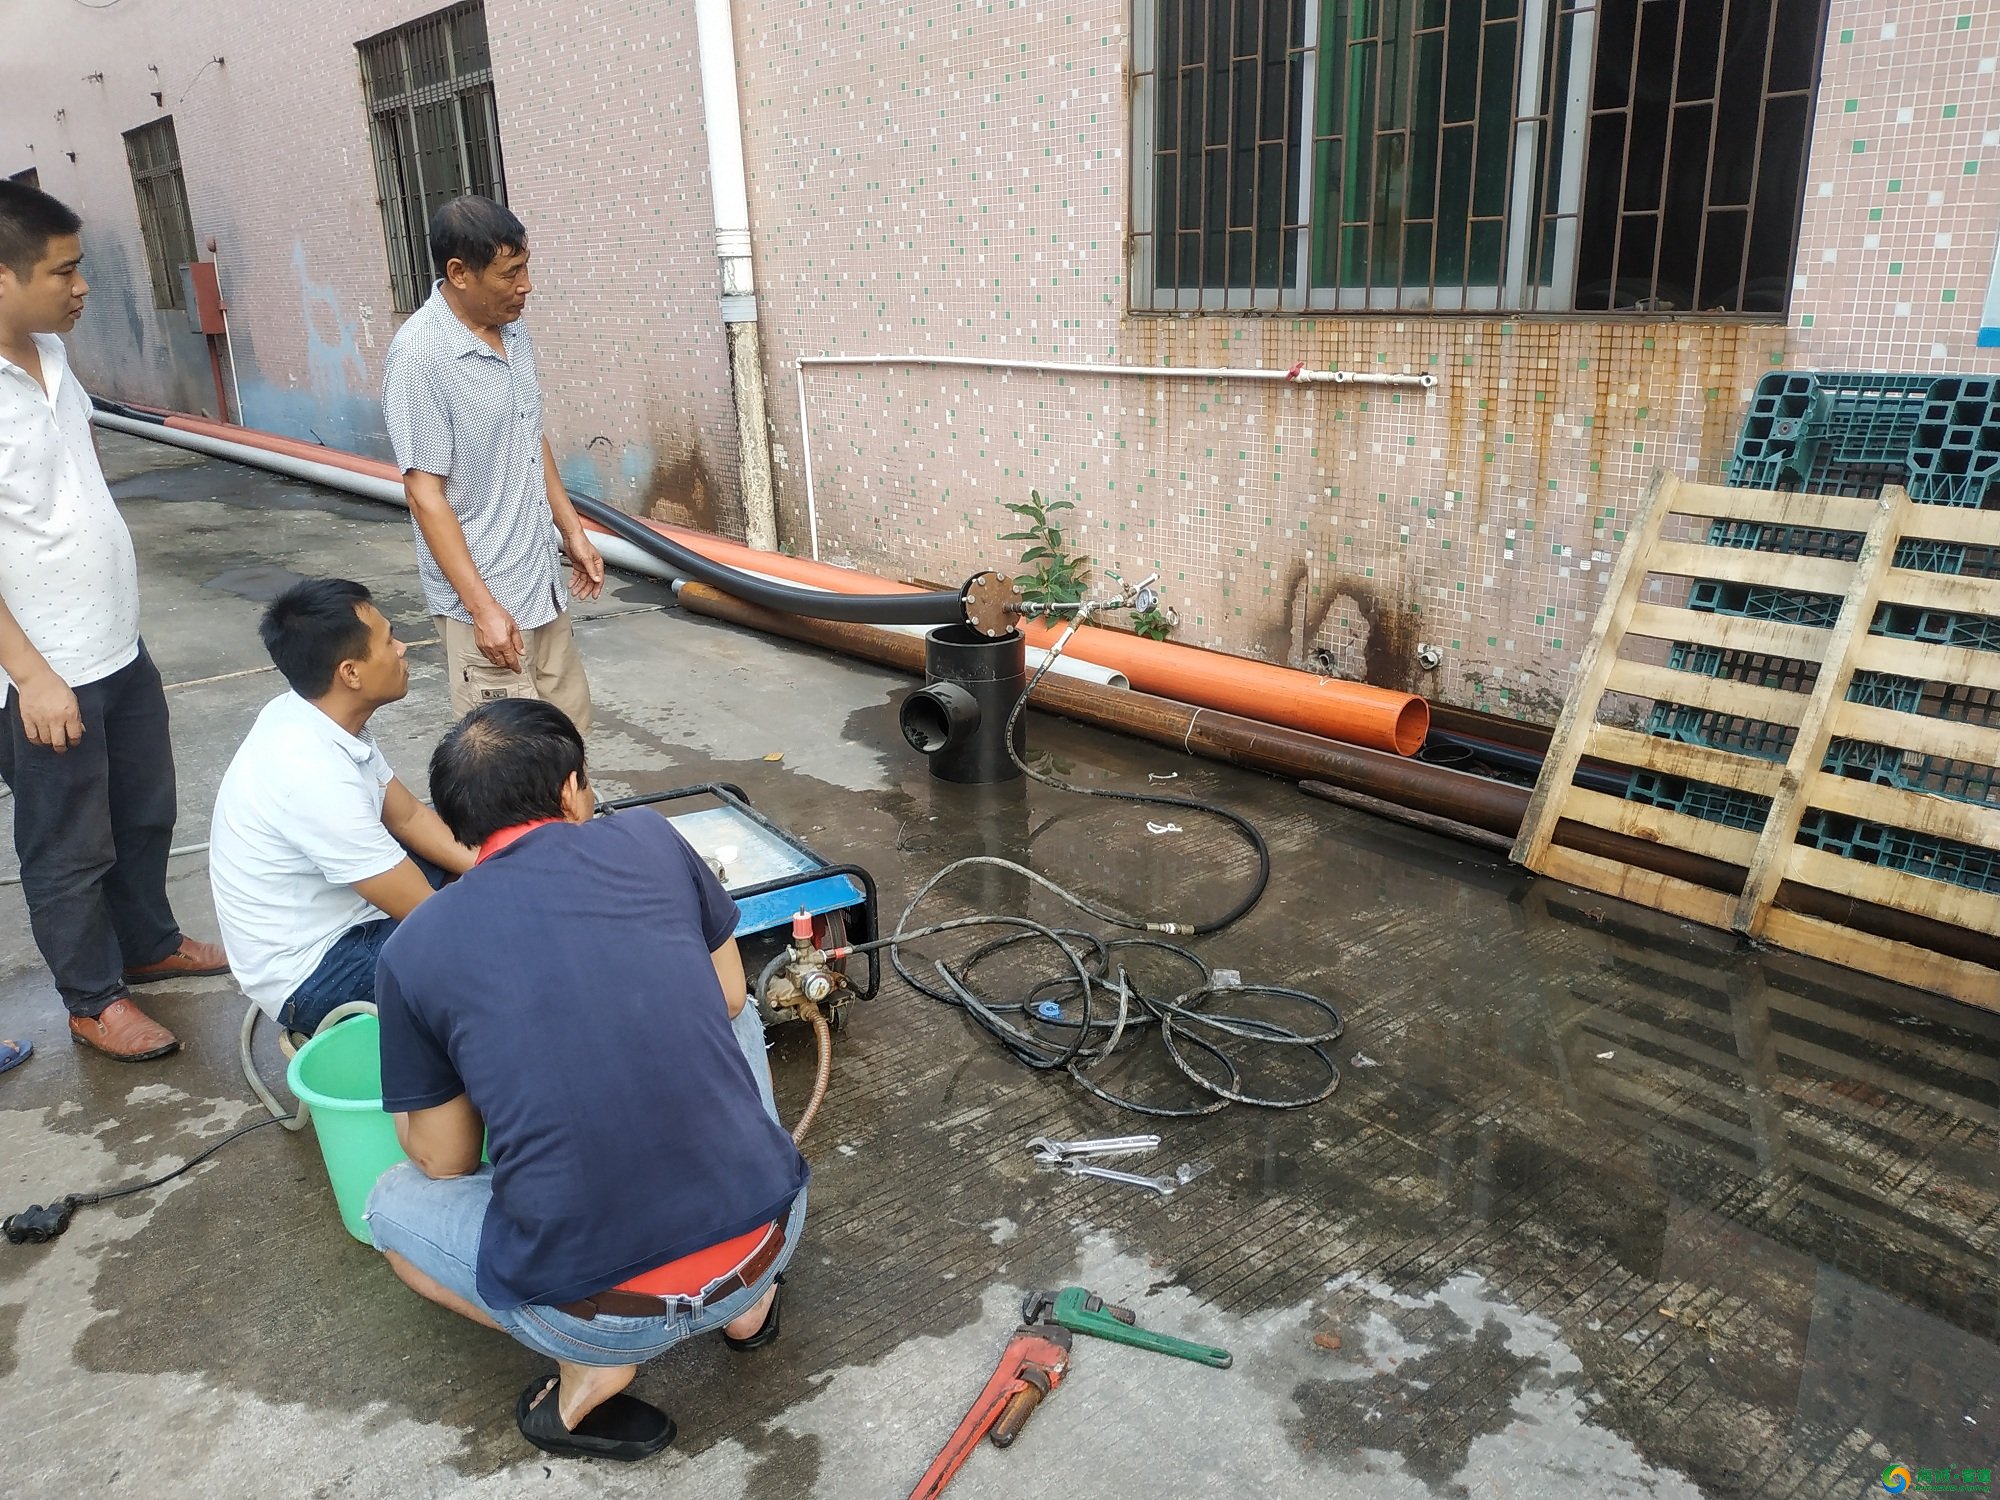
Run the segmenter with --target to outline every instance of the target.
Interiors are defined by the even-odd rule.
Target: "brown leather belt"
[[[733,1296],[758,1280],[776,1261],[786,1242],[783,1221],[774,1224],[760,1245],[735,1269],[697,1295],[664,1297],[612,1288],[574,1302],[556,1305],[556,1309],[586,1322],[600,1315],[646,1318],[668,1316],[682,1307],[700,1308]]]

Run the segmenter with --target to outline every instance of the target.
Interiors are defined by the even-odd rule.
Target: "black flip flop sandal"
[[[560,1456],[593,1457],[625,1462],[637,1461],[657,1453],[672,1443],[677,1432],[672,1418],[656,1407],[623,1393],[611,1397],[589,1412],[574,1431],[564,1428],[559,1411],[559,1380],[546,1378],[529,1385],[517,1402],[517,1426],[525,1439],[543,1452]]]
[[[780,1315],[784,1278],[782,1272],[774,1280],[774,1294],[763,1324],[752,1334],[739,1339],[724,1332],[723,1341],[733,1352],[748,1353],[765,1347],[777,1341],[780,1330]]]

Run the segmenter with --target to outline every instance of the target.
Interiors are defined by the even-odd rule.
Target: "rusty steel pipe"
[[[1149,694],[1046,676],[1035,690],[1030,706],[1097,727],[1131,735],[1219,761],[1301,782],[1314,780],[1510,840],[1517,835],[1530,796],[1529,789],[1216,711],[1194,708]],[[685,607],[710,617],[833,650],[921,676],[925,668],[922,640],[861,625],[807,620],[770,611],[689,582],[676,590]],[[1780,885],[1774,903],[1782,908],[2000,969],[2000,938],[1787,881]],[[1724,892],[1739,893],[1745,873],[1740,866],[1562,819],[1553,838],[1557,844]]]
[[[1378,817],[1448,837],[1502,854],[1509,853],[1514,841],[1511,837],[1456,820],[1420,811],[1389,800],[1326,782],[1307,780],[1300,783],[1300,789],[1311,796]]]

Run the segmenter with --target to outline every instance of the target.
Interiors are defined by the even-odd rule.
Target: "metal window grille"
[[[1781,317],[1788,299],[1828,0],[1133,0],[1132,296],[1137,309],[1661,313]]]
[[[195,245],[173,121],[169,116],[125,133],[124,137],[156,308],[184,309],[180,267],[196,259]]]
[[[428,218],[444,201],[470,192],[506,202],[488,39],[481,3],[454,6],[358,44],[396,310],[411,312],[426,298],[433,278],[428,243]]]

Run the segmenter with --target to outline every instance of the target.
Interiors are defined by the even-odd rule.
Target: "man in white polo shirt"
[[[0,180],[0,695],[0,777],[13,792],[13,832],[32,931],[67,1009],[74,1039],[120,1061],[142,1061],[176,1051],[178,1039],[130,1001],[131,984],[227,971],[223,949],[183,936],[166,897],[165,879],[176,809],[175,776],[162,681],[140,638],[135,550],[101,472],[91,432],[91,403],[68,366],[62,339],[80,318],[86,294],[78,217],[58,201],[23,184]]]
[[[446,878],[471,868],[475,852],[457,844],[441,820],[396,779],[366,725],[377,708],[404,698],[409,684],[405,649],[363,585],[342,579],[312,579],[291,586],[268,606],[259,629],[267,651],[292,690],[267,704],[229,766],[218,792],[211,829],[210,870],[214,903],[239,985],[268,1015],[289,1029],[309,1034],[338,1005],[375,998],[375,958],[391,931]]]

